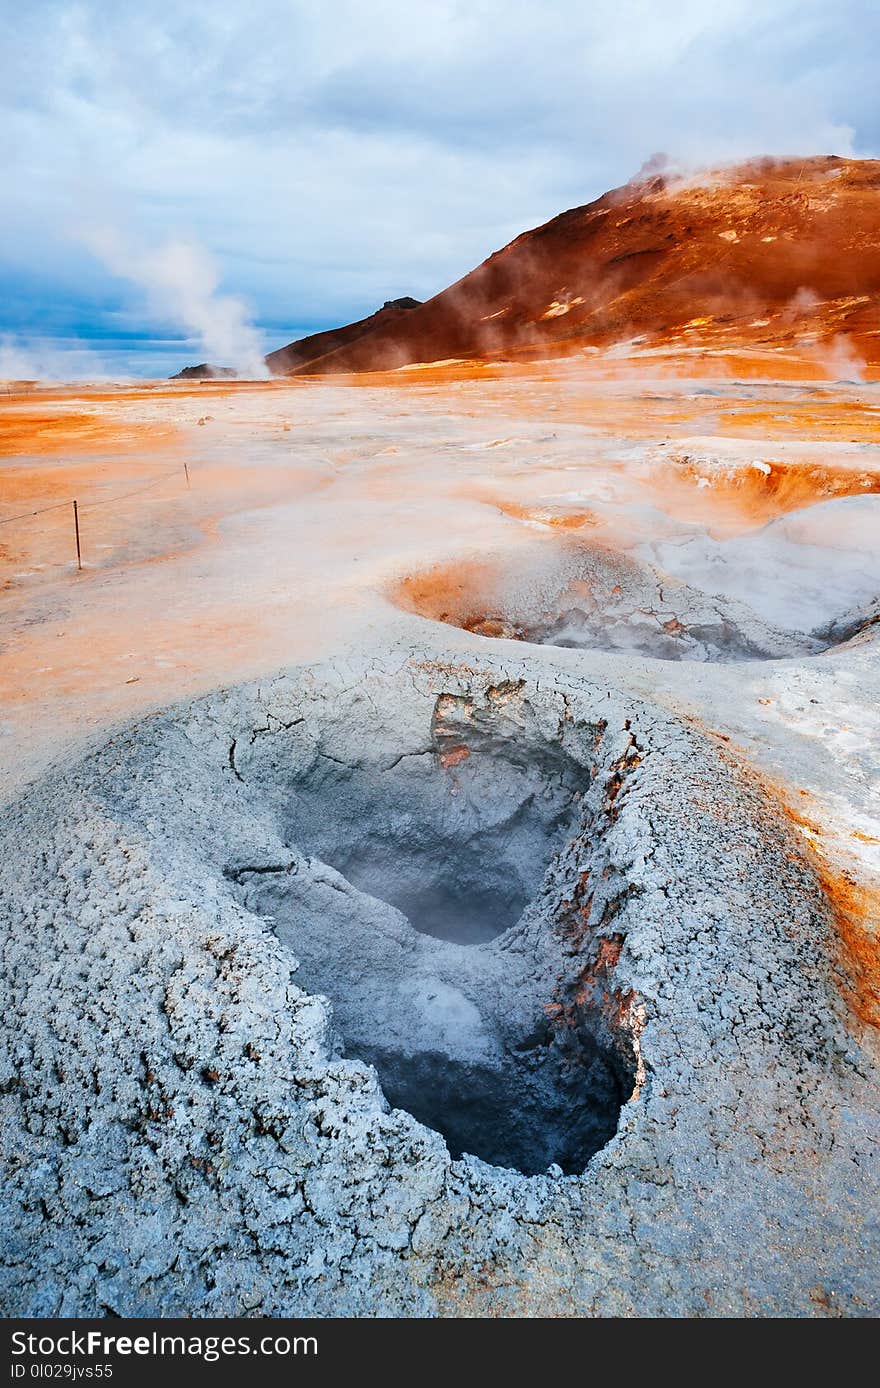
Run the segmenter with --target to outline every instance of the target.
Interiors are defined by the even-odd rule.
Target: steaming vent
[[[391,594],[399,605],[423,617],[457,626],[481,636],[578,649],[589,649],[664,660],[718,663],[813,656],[852,635],[863,622],[858,614],[848,623],[827,623],[811,632],[783,629],[760,619],[748,604],[730,595],[706,593],[632,558],[601,547],[566,544],[554,540],[524,555],[520,552],[485,562],[450,565],[405,578]]]

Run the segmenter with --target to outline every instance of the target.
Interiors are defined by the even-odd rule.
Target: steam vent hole
[[[322,755],[303,758],[284,791],[283,828],[286,843],[305,857],[296,870],[239,872],[235,877],[248,908],[265,916],[299,963],[297,985],[328,997],[346,1055],[372,1063],[389,1102],[443,1135],[453,1158],[467,1154],[532,1175],[556,1165],[566,1174],[579,1172],[616,1131],[621,1106],[633,1090],[633,1069],[599,1017],[584,1013],[560,1027],[547,1004],[554,985],[538,967],[554,899],[551,888],[559,854],[577,833],[588,772],[559,745],[525,728],[507,729],[497,710],[467,711],[467,741],[456,724],[459,700],[449,695],[448,721],[435,730],[432,745],[405,753],[388,765],[349,765]]]
[[[403,579],[390,594],[398,605],[425,618],[457,626],[477,635],[573,649],[605,651],[675,662],[730,663],[819,654],[840,637],[779,630],[767,626],[739,602],[695,590],[623,554],[588,546],[576,547],[559,543],[536,554],[444,566]]]

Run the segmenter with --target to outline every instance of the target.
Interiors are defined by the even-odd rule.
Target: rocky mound
[[[341,327],[306,336],[268,354],[264,360],[269,371],[275,375],[290,374],[303,367],[316,362],[339,350],[362,340],[374,332],[394,325],[411,310],[419,307],[419,301],[408,296],[384,302],[382,308],[365,318]],[[176,380],[200,379],[204,380],[235,379],[239,374],[235,369],[204,363],[184,368],[169,379]]]
[[[202,363],[197,365],[184,368],[168,379],[175,380],[214,380],[237,379],[239,374],[235,368],[218,366],[208,363]]]

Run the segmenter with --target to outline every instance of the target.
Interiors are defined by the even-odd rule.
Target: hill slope
[[[355,343],[377,331],[388,330],[394,331],[411,311],[420,306],[419,301],[408,297],[386,301],[382,308],[365,318],[339,328],[328,330],[299,339],[267,355],[266,364],[272,374],[289,374],[299,368]]]
[[[800,160],[764,160],[685,178],[662,175],[632,182],[516,238],[464,278],[419,307],[391,314],[387,308],[348,328],[307,339],[309,359],[285,349],[268,357],[271,370],[292,373],[369,371],[452,358],[520,359],[568,355],[586,348],[641,338],[649,345],[676,341],[720,345],[807,346],[874,363],[880,358],[880,162],[824,156]]]

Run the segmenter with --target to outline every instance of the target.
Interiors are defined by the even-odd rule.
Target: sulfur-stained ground
[[[411,371],[344,382],[11,391],[0,403],[1,525],[0,725],[4,782],[4,1149],[11,1198],[4,1242],[8,1313],[252,1311],[334,1314],[876,1314],[876,1051],[880,846],[877,628],[880,432],[875,384],[768,380],[684,355],[524,368]],[[84,569],[77,570],[72,499],[77,497]]]

